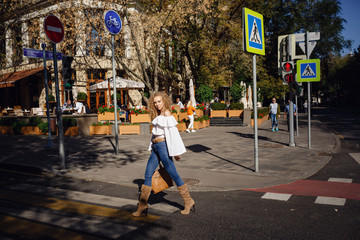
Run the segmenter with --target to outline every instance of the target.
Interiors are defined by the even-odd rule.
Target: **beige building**
[[[0,74],[0,107],[12,107],[18,105],[25,109],[29,109],[33,107],[45,107],[45,87],[43,63],[42,59],[25,57],[23,53],[23,48],[42,49],[41,44],[46,43],[46,50],[52,51],[52,44],[46,37],[43,26],[44,18],[50,14],[54,14],[62,21],[65,31],[64,41],[57,45],[57,51],[67,56],[73,57],[72,66],[73,70],[71,80],[67,83],[63,81],[63,73],[62,60],[58,61],[58,72],[60,88],[60,98],[61,105],[69,99],[73,101],[80,92],[87,94],[87,103],[94,112],[98,106],[110,103],[109,95],[113,94],[112,89],[108,89],[90,90],[90,86],[108,79],[112,76],[112,56],[111,45],[109,44],[110,34],[104,27],[104,12],[111,8],[121,14],[122,6],[113,4],[109,7],[106,2],[89,0],[78,1],[74,0],[69,2],[58,1],[54,4],[49,5],[47,1],[38,0],[32,10],[18,17],[15,23],[11,18],[3,24],[0,32],[3,36],[0,46],[3,58]],[[122,18],[122,30],[115,38],[115,48],[117,59],[121,59],[122,64],[116,63],[116,75],[123,78],[132,79],[127,73],[131,70],[141,76],[141,68],[139,64],[128,24],[126,18]],[[121,97],[119,103],[132,107],[143,103],[139,90],[130,90],[125,88],[117,90]],[[47,66],[49,93],[55,96],[54,64],[52,60],[47,60]],[[135,6],[126,9],[134,16],[139,13]],[[179,87],[185,88],[180,82]],[[129,69],[125,72],[124,66]],[[180,90],[174,90],[176,94]],[[140,35],[139,39],[143,39]]]

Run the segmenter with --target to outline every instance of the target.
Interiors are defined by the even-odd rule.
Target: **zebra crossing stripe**
[[[315,204],[333,205],[338,206],[344,206],[346,202],[346,199],[344,198],[328,197],[318,196],[315,201]]]
[[[284,201],[288,201],[288,199],[293,195],[291,194],[275,193],[268,192],[264,194],[261,198],[266,199],[277,200]]]
[[[10,201],[14,201],[20,203],[29,204],[40,207],[61,211],[69,213],[84,214],[101,217],[105,217],[112,218],[116,220],[117,218],[121,219],[134,220],[146,222],[153,222],[159,219],[161,217],[154,215],[150,215],[138,217],[133,217],[130,212],[118,209],[89,204],[90,203],[83,203],[66,200],[55,198],[12,191],[13,190],[4,190],[0,189],[0,199],[2,199]]]
[[[70,200],[88,202],[105,205],[112,207],[123,207],[129,205],[133,205],[135,210],[138,200],[122,198],[101,195],[77,191],[67,190],[50,187],[33,185],[29,184],[18,184],[16,185],[7,187],[7,189],[19,191],[24,191],[32,193],[36,193],[58,198],[65,198]],[[179,210],[178,208],[170,205],[166,204],[157,203],[149,206],[149,213],[152,209],[168,213],[172,213]]]
[[[358,164],[360,164],[360,153],[349,153],[350,156],[356,161],[357,161]]]
[[[337,182],[348,183],[352,183],[352,179],[344,178],[329,178],[328,181],[331,182]]]

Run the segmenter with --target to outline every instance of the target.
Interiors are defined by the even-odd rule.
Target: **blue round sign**
[[[109,32],[113,34],[118,34],[120,31],[122,27],[122,23],[120,17],[115,11],[111,10],[110,10],[105,13],[104,22],[105,20],[105,25]]]

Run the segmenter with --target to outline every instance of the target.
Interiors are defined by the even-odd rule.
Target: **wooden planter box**
[[[110,125],[106,125],[108,126],[90,126],[90,135],[110,135],[112,132],[112,126]]]
[[[210,120],[204,120],[206,128],[207,127],[211,126],[210,125]]]
[[[40,129],[36,126],[23,126],[25,127],[21,127],[21,134],[26,135],[39,135],[41,134]]]
[[[113,116],[116,115],[112,112],[106,112],[102,113],[98,113],[98,121],[115,121],[115,117]],[[119,114],[119,112],[117,112],[118,117],[118,121],[120,119]]]
[[[244,110],[228,110],[228,117],[240,117],[243,111]]]
[[[211,113],[211,117],[224,117],[225,119],[226,115],[226,110],[212,110]]]
[[[186,112],[182,113],[180,111],[179,116],[179,121],[186,119],[188,119],[187,114]]]
[[[177,113],[172,113],[172,115],[175,119],[177,122],[179,117]]]
[[[75,126],[71,127],[64,127],[64,136],[78,136],[79,129],[78,126]]]
[[[199,121],[194,121],[193,128],[193,129],[197,130],[200,129],[201,125],[201,122]],[[189,123],[190,122],[186,122],[186,127],[188,127]]]
[[[258,126],[260,126],[268,120],[267,116],[260,119],[261,118],[256,119],[258,120]],[[254,119],[251,119],[251,125],[253,128],[254,124]]]
[[[150,123],[151,121],[150,114],[141,114],[135,115],[137,114],[132,114],[131,113],[130,118],[131,123]]]
[[[119,125],[119,133],[120,135],[129,134],[135,134],[139,135],[140,133],[140,125]]]
[[[15,133],[13,131],[13,127],[11,126],[0,126],[0,134],[11,134]]]
[[[201,117],[204,115],[203,112],[203,110],[201,109],[196,109],[195,114],[196,112],[196,116]]]
[[[184,132],[186,129],[186,123],[184,122],[180,123],[178,123],[177,126],[179,132]]]

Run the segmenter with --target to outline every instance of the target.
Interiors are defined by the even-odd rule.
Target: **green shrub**
[[[214,110],[226,110],[227,105],[224,103],[212,103],[211,105],[211,109]]]
[[[118,97],[115,99],[120,100],[121,98],[121,94],[120,93],[116,93],[116,97]],[[112,94],[111,97],[111,99],[114,99],[114,94]]]
[[[72,127],[77,126],[77,119],[75,118],[68,117],[64,117],[63,120],[63,127]]]
[[[243,103],[233,102],[235,103],[230,103],[230,110],[242,110],[244,109],[244,105]]]
[[[234,85],[230,87],[230,93],[231,99],[233,102],[237,102],[244,96],[242,96],[244,89],[244,87],[237,83],[236,84],[232,84]]]
[[[213,89],[210,87],[206,85],[200,85],[200,87],[196,90],[195,94],[198,101],[202,103],[203,102],[210,102],[213,97]]]
[[[92,126],[107,126],[112,124],[108,121],[104,122],[99,122],[101,121],[94,123],[92,123]]]
[[[266,106],[265,108],[258,108],[258,116],[256,116],[260,119],[267,116],[269,114],[269,110]],[[254,112],[252,112],[251,117],[253,120],[254,116]]]
[[[43,122],[41,118],[42,117],[37,116],[39,117],[30,117],[28,121],[28,126],[37,126],[41,123]]]
[[[40,132],[44,134],[48,133],[48,123],[46,122],[42,122],[44,123],[41,123],[38,125]]]
[[[14,122],[12,126],[13,126],[13,130],[15,134],[21,134],[21,128],[24,126],[28,126],[28,123],[26,121],[22,120]]]
[[[0,126],[11,126],[16,122],[19,120],[16,118],[0,118]]]
[[[87,98],[87,94],[82,92],[79,92],[77,96],[77,100],[86,100]]]
[[[55,96],[51,94],[48,95],[48,100],[51,101],[55,101]]]

